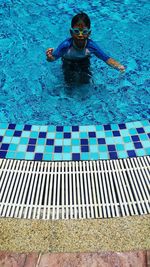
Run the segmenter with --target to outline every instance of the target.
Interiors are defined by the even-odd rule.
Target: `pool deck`
[[[20,219],[2,218],[0,220],[0,250],[8,251],[23,252],[29,253],[30,252],[63,252],[63,253],[67,252],[71,253],[78,252],[90,252],[107,251],[120,252],[134,250],[146,250],[150,249],[150,215],[124,217],[109,219],[95,219],[73,220],[31,220]]]
[[[121,267],[150,267],[150,251],[133,251],[131,252],[127,252],[123,253],[113,252],[81,253],[45,253],[47,254],[39,253],[31,253],[27,254],[23,253],[20,254],[16,253],[0,252],[0,266],[7,267],[13,266],[18,267],[47,267],[45,266],[52,267],[71,267],[75,266],[82,267],[110,267],[114,266]]]

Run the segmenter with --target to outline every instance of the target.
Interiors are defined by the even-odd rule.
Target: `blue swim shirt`
[[[87,43],[84,49],[80,50],[77,50],[73,45],[73,38],[69,38],[65,40],[56,48],[58,49],[54,50],[52,54],[55,58],[55,60],[56,60],[61,57],[65,59],[75,60],[87,58],[93,54],[105,62],[111,57],[107,55],[106,55],[95,42],[91,39],[87,39]]]

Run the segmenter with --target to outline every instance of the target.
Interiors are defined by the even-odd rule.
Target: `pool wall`
[[[33,125],[24,124],[26,125],[16,124],[0,123],[0,158],[13,159],[56,161],[85,160],[97,160],[102,159],[102,160],[126,158],[150,155],[150,120],[139,121],[116,124],[95,125],[81,126],[55,126],[51,125],[47,126]]]

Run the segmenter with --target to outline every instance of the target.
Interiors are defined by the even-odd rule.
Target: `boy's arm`
[[[46,53],[47,57],[47,60],[51,62],[51,61],[55,61],[56,60],[64,55],[68,49],[70,45],[70,41],[72,40],[69,39],[67,39],[61,43],[57,48],[55,51],[53,48],[51,48],[47,49]]]
[[[90,50],[91,50],[92,54],[93,53],[99,58],[108,64],[108,65],[121,71],[125,71],[125,67],[115,60],[103,52],[100,48],[93,40],[89,39],[88,45]]]
[[[122,72],[124,72],[125,71],[125,67],[118,62],[112,58],[109,58],[106,62],[108,65]]]

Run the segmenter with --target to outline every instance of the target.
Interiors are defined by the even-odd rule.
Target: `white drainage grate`
[[[150,213],[150,188],[149,184],[150,176],[150,156],[144,156],[146,157],[115,160],[67,162],[46,162],[10,160],[2,159],[0,161],[0,213],[1,217],[48,219],[67,219],[90,218],[106,218],[122,216],[140,215]]]

